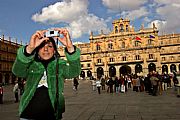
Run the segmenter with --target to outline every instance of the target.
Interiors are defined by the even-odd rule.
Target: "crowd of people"
[[[110,93],[124,93],[128,91],[128,89],[132,88],[132,90],[137,92],[141,92],[145,91],[145,92],[149,93],[149,95],[157,96],[162,94],[162,91],[166,91],[168,88],[172,88],[172,87],[176,88],[176,84],[179,84],[176,71],[169,74],[165,72],[163,74],[159,74],[159,73],[155,71],[152,71],[147,74],[148,75],[143,76],[142,74],[136,74],[122,75],[119,77],[115,76],[113,77],[109,77],[103,76],[99,78],[97,78],[91,79],[93,92],[94,91],[95,91],[97,87],[99,95],[100,93],[100,87],[102,87],[102,90],[105,90],[105,86],[107,86],[107,92]]]

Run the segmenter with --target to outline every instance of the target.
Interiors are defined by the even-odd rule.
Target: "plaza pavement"
[[[127,93],[120,93],[116,94],[116,93],[111,94],[101,90],[101,95],[96,91],[92,91],[92,87],[90,82],[86,80],[81,80],[77,91],[72,90],[72,81],[65,81],[65,88],[64,92],[66,104],[66,110],[63,116],[63,120],[180,120],[180,98],[176,97],[176,92],[172,89],[168,89],[168,91],[164,91],[162,95],[157,96],[153,96],[149,95],[145,92],[136,92],[129,89]],[[18,120],[18,103],[14,103],[14,96],[12,92],[12,86],[5,86],[4,104],[0,104],[0,120]]]

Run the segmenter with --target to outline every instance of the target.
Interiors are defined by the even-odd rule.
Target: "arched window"
[[[108,47],[109,49],[113,49],[113,44],[112,43],[108,43]]]
[[[120,24],[120,32],[124,32],[123,24]]]
[[[98,51],[101,50],[100,45],[98,43],[96,46],[96,50]]]
[[[125,42],[122,42],[122,48],[125,48]]]
[[[118,28],[119,27],[115,26],[115,33],[118,33]]]
[[[128,26],[127,24],[126,26],[126,32],[128,32],[129,31]]]

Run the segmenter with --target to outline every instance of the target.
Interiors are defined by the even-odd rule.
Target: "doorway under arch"
[[[116,68],[114,66],[110,66],[109,69],[109,76],[111,77],[115,77],[116,75]]]
[[[175,64],[171,64],[170,67],[170,71],[172,72],[176,72],[177,70],[176,69],[176,65]]]
[[[120,70],[120,77],[122,75],[126,75],[131,74],[131,69],[128,65],[124,65],[121,67],[120,68],[119,72]]]
[[[148,66],[148,68],[149,72],[156,71],[156,65],[154,63],[150,63]]]
[[[142,65],[140,64],[136,64],[135,69],[135,73],[138,73],[143,72],[142,69]]]
[[[86,72],[82,71],[81,70],[80,77],[85,78],[85,73]]]
[[[162,73],[166,73],[164,72],[168,73],[168,66],[167,65],[163,65],[162,68]]]
[[[103,74],[104,76],[104,71],[102,67],[98,67],[97,70],[97,78],[101,78],[102,76]]]
[[[87,77],[91,77],[92,75],[92,73],[89,69],[87,72]]]

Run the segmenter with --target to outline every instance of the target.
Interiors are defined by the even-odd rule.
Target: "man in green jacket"
[[[12,71],[16,76],[21,77],[26,79],[25,90],[22,96],[20,101],[19,110],[20,120],[58,120],[62,118],[62,114],[65,110],[65,103],[63,94],[64,84],[64,79],[69,78],[77,77],[80,73],[81,69],[80,60],[80,50],[74,46],[73,46],[68,30],[61,28],[56,28],[51,31],[45,30],[40,30],[33,34],[28,45],[20,47],[18,50],[16,59],[13,65]],[[55,41],[55,39],[61,42],[65,47],[65,53],[67,60],[63,60],[59,58],[59,55]],[[63,37],[59,37],[60,33]]]

